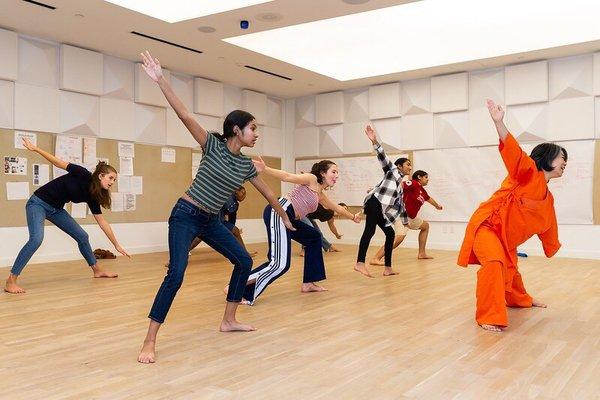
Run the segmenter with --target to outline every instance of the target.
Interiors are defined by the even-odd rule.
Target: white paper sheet
[[[119,174],[129,176],[133,175],[133,158],[131,157],[120,157],[120,165]]]
[[[136,209],[136,195],[128,193],[124,194],[124,207],[125,211],[135,211]]]
[[[8,175],[27,175],[27,158],[22,157],[4,156],[4,173]]]
[[[119,175],[117,181],[118,188],[119,192],[124,193],[131,193],[131,176],[121,175]]]
[[[86,218],[87,216],[87,204],[85,203],[71,203],[71,215],[72,217],[77,219]]]
[[[31,132],[15,131],[14,134],[14,147],[17,149],[25,149],[25,146],[23,144],[23,139],[27,139],[35,146],[37,146],[37,134]]]
[[[70,163],[81,165],[83,164],[82,141],[82,137],[75,137],[58,135],[56,136],[55,151],[55,156],[60,159]],[[67,174],[67,171],[53,166],[53,177],[55,178]]]
[[[202,157],[202,153],[194,152],[192,154],[192,164],[191,173],[192,179],[194,179],[197,173]]]
[[[117,192],[112,192],[111,195],[111,211],[114,212],[120,212],[124,211],[124,198],[123,193]]]
[[[142,195],[143,193],[143,176],[132,176],[131,178],[131,182],[130,193],[137,195]]]
[[[29,192],[29,186],[28,182],[7,182],[6,184],[7,200],[19,200],[28,199],[30,195]]]
[[[124,142],[118,142],[118,153],[119,157],[131,157],[131,158],[135,157],[134,147],[134,143]]]
[[[176,151],[174,148],[162,147],[161,150],[161,162],[170,163],[175,163],[176,161]]]
[[[85,137],[83,140],[83,160],[84,164],[92,166],[93,164],[94,168],[97,163],[97,156],[96,152],[97,144],[96,138],[89,137]]]
[[[41,186],[49,182],[49,165],[45,164],[33,164],[32,167],[33,176],[32,178],[32,182],[34,186]]]

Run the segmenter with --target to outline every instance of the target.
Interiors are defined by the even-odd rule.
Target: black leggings
[[[379,226],[385,234],[384,254],[385,254],[385,267],[391,267],[392,252],[395,233],[393,228],[390,226],[386,226],[386,221],[383,214],[382,206],[378,199],[374,196],[370,196],[372,197],[365,203],[364,210],[366,217],[365,227],[360,241],[359,250],[357,258],[357,262],[365,263],[366,254],[371,240],[375,232],[375,227]]]

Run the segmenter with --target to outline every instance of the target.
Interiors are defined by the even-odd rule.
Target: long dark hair
[[[116,169],[110,165],[103,161],[99,161],[97,165],[94,172],[93,172],[89,188],[89,192],[92,199],[96,201],[99,205],[106,209],[111,209],[111,195],[109,190],[102,188],[100,181],[100,174],[108,174],[112,172],[117,173]]]
[[[319,184],[323,183],[323,180],[322,173],[326,173],[332,165],[336,165],[333,161],[329,160],[322,160],[312,165],[311,172],[311,173],[316,176],[317,180]]]
[[[565,162],[568,158],[568,154],[565,148],[553,143],[542,143],[536,146],[535,146],[530,155],[531,158],[535,161],[538,171],[544,170],[549,172],[553,170],[552,163],[562,152]]]
[[[225,141],[230,137],[235,136],[234,127],[236,126],[242,131],[251,121],[255,120],[254,116],[246,111],[240,110],[234,110],[227,115],[223,123],[223,131],[221,135],[215,132],[209,132],[218,137],[220,140]]]

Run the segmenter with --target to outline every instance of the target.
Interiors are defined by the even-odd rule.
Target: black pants
[[[371,240],[375,232],[376,226],[379,226],[385,235],[384,254],[386,267],[391,267],[391,262],[394,238],[395,234],[394,229],[390,226],[386,226],[386,221],[383,214],[382,205],[375,196],[371,196],[371,198],[365,203],[364,210],[366,217],[365,227],[360,241],[359,250],[357,258],[357,262],[365,263],[366,254]]]

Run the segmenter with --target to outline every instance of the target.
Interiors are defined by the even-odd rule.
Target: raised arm
[[[125,256],[132,258],[122,247],[117,240],[114,234],[110,225],[104,218],[101,214],[95,214],[94,217],[97,223],[118,252]]]
[[[278,200],[270,188],[258,175],[253,178],[249,180],[255,188],[261,193],[281,218],[286,228],[292,231],[296,230],[293,226],[287,214],[280,205]]]
[[[162,69],[159,61],[157,58],[153,58],[147,50],[145,53],[140,53],[143,61],[143,67],[145,71],[152,80],[158,84],[168,102],[175,111],[177,115],[197,142],[204,148],[207,140],[208,133],[200,125],[172,89],[170,83],[165,80],[162,73]]]
[[[492,119],[494,123],[499,137],[502,142],[505,142],[507,136],[509,132],[504,123],[503,120],[505,112],[501,105],[496,104],[493,100],[489,99],[488,98],[487,103],[488,110]]]
[[[319,203],[324,207],[328,209],[336,212],[340,215],[342,215],[347,218],[354,221],[356,223],[360,223],[361,219],[360,212],[353,214],[340,205],[332,202],[322,191],[319,196]]]
[[[317,184],[316,176],[310,173],[296,174],[291,173],[277,169],[273,168],[267,166],[261,156],[257,160],[252,160],[255,167],[258,172],[263,172],[278,179],[278,180],[295,184],[312,186]]]
[[[428,200],[425,200],[436,208],[436,209],[441,210],[444,208],[431,197],[430,196]]]
[[[368,124],[365,129],[365,133],[366,135],[372,143],[374,148],[377,153],[377,158],[384,172],[386,173],[394,167],[392,163],[387,156],[383,148],[379,143],[377,139],[376,134],[372,127]]]
[[[23,145],[29,150],[38,153],[55,166],[62,169],[66,170],[69,163],[39,148],[34,145],[27,139],[23,137]]]

